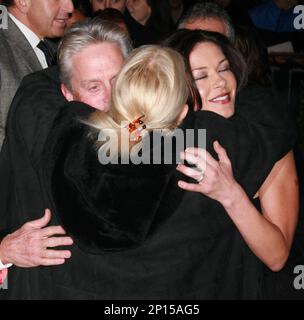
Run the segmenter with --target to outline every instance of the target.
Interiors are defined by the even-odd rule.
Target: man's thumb
[[[45,213],[44,216],[36,220],[34,220],[29,223],[31,227],[39,229],[44,227],[47,226],[51,219],[51,211],[49,209],[45,209]]]

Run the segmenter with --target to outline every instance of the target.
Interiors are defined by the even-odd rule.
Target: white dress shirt
[[[48,67],[46,59],[44,53],[37,46],[42,39],[40,39],[37,35],[10,13],[9,14],[10,17],[24,35],[33,49],[43,69],[47,68]]]
[[[0,259],[0,271],[4,269],[6,269],[12,266],[12,264],[8,264],[4,265],[1,261]]]

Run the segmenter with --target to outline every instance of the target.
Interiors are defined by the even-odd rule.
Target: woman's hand
[[[178,165],[177,170],[189,177],[190,177],[198,181],[198,183],[188,183],[184,181],[179,181],[178,184],[180,188],[190,191],[199,192],[211,198],[220,202],[224,207],[228,207],[240,197],[242,197],[242,190],[234,178],[231,162],[224,148],[220,145],[218,141],[215,141],[213,145],[214,149],[218,155],[219,161],[215,160],[207,151],[199,148],[188,148],[181,154],[181,158],[192,164],[196,165],[196,169],[190,168],[183,165]]]
[[[233,174],[231,163],[224,148],[217,142],[214,142],[214,148],[219,158],[218,162],[208,153],[204,150],[200,149],[188,149],[180,156],[189,162],[195,164],[199,171],[182,165],[178,166],[177,170],[190,177],[198,181],[198,183],[187,183],[183,181],[178,182],[180,187],[187,190],[201,193],[220,202],[235,225],[252,252],[273,271],[279,271],[284,265],[288,257],[297,221],[299,206],[298,181],[295,165],[292,152],[290,152],[275,164],[268,176],[259,190],[259,196],[262,212],[258,211],[251,202],[245,192],[235,180]]]

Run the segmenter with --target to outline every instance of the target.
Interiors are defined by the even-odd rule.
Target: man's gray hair
[[[124,57],[126,58],[132,49],[131,41],[126,31],[123,30],[115,24],[109,21],[104,20],[98,17],[88,20],[85,21],[74,25],[66,31],[59,45],[58,56],[58,62],[60,70],[60,80],[70,91],[71,89],[72,59],[74,55],[90,45],[98,43],[107,42],[115,44],[120,48]]]
[[[221,21],[225,24],[227,32],[228,39],[233,43],[235,39],[235,31],[230,17],[226,10],[217,4],[212,2],[205,2],[203,3],[199,2],[190,7],[189,9],[180,19],[178,28],[180,29],[184,28],[185,24],[194,22],[196,20],[203,20],[213,18]]]

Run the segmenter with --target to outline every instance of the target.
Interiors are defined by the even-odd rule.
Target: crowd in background
[[[166,1],[149,0],[135,1],[130,0],[126,1],[122,0],[118,1],[100,1],[74,0],[75,10],[73,20],[80,19],[98,14],[97,12],[107,9],[115,9],[121,12],[126,22],[135,45],[140,45],[157,41],[167,36],[171,33],[177,25],[180,18],[183,14],[195,1],[170,0]],[[245,1],[235,0],[228,0],[226,1],[216,0],[212,2],[216,2],[227,10],[234,24],[237,28],[255,30],[259,38],[266,47],[279,43],[287,41],[292,41],[295,51],[299,52],[303,50],[303,44],[300,33],[293,27],[293,22],[296,14],[292,12],[295,5],[301,4],[301,1],[277,1],[249,0]],[[112,13],[114,19],[117,14],[110,10],[109,18]],[[208,2],[202,0],[200,2]]]

